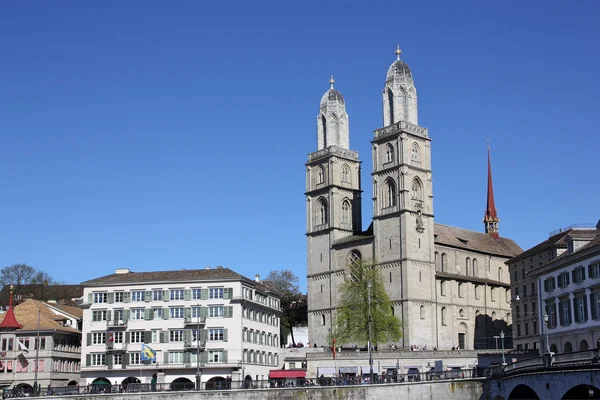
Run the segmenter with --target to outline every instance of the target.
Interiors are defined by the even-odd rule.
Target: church
[[[487,207],[484,217],[484,233],[435,223],[434,218],[431,158],[431,139],[427,128],[419,126],[417,92],[412,72],[402,58],[398,47],[395,59],[388,68],[382,94],[383,127],[375,130],[372,141],[373,218],[367,229],[362,228],[361,163],[358,152],[350,148],[349,116],[346,111],[344,97],[335,88],[332,76],[329,89],[322,95],[317,121],[317,149],[308,155],[306,166],[306,210],[307,228],[309,341],[319,346],[330,345],[330,333],[335,325],[336,309],[339,299],[338,286],[344,281],[346,268],[352,261],[365,258],[375,261],[385,283],[395,315],[403,322],[402,337],[397,343],[378,343],[381,347],[393,344],[400,348],[414,347],[447,350],[457,346],[462,349],[498,348],[496,338],[502,330],[508,339],[505,347],[511,347],[510,278],[506,261],[523,251],[515,242],[499,235],[499,221],[494,202],[490,160],[488,147],[488,172]]]

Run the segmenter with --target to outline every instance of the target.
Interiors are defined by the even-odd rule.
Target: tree
[[[44,288],[48,285],[60,283],[55,281],[48,273],[36,270],[35,268],[26,264],[16,264],[5,267],[0,270],[0,285],[3,289],[13,284],[13,292],[15,299],[19,299],[31,293],[35,294],[36,298],[44,301]],[[8,302],[8,294],[6,289],[1,290],[7,297],[2,296],[1,300],[3,304]]]
[[[280,321],[281,329],[281,340],[284,345],[287,338],[287,333],[291,334],[292,344],[296,346],[293,330],[296,327],[305,325],[307,322],[307,297],[299,291],[298,282],[298,278],[291,270],[272,270],[265,279],[264,283],[272,288],[281,294],[281,305],[282,313]]]
[[[372,341],[376,344],[388,341],[398,341],[402,335],[401,330],[402,322],[393,315],[391,302],[386,292],[383,279],[375,263],[365,260],[359,259],[350,264],[346,273],[346,280],[337,288],[341,295],[337,313],[335,332],[336,340],[340,343],[356,342],[361,343],[368,343],[369,336],[368,321],[369,310],[368,303],[368,282],[371,282],[371,289]]]

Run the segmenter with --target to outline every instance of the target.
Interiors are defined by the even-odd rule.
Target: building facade
[[[0,326],[0,387],[15,389],[27,393],[32,393],[37,371],[37,383],[40,388],[55,387],[61,387],[78,384],[81,358],[81,333],[78,328],[81,324],[82,310],[76,307],[62,306],[29,299],[13,308],[11,298],[9,307]]]
[[[151,383],[153,376],[158,383],[195,385],[197,372],[203,386],[208,382],[215,382],[227,379],[242,380],[266,379],[269,370],[279,366],[279,335],[280,295],[258,281],[248,279],[226,268],[219,267],[212,269],[134,273],[126,269],[118,270],[114,274],[84,282],[84,298],[89,306],[84,313],[84,321],[81,384],[92,384],[102,382],[110,384]],[[156,356],[154,361],[143,361],[141,352],[143,344],[149,346]]]
[[[504,262],[523,251],[512,240],[500,237],[491,181],[491,165],[488,174],[488,205],[484,219],[485,234],[434,223],[433,194],[431,160],[431,139],[427,129],[418,125],[417,91],[411,71],[397,49],[397,58],[388,69],[383,91],[383,128],[375,129],[372,144],[373,219],[369,227],[363,231],[361,224],[362,213],[361,164],[358,153],[350,148],[349,121],[344,98],[334,87],[334,79],[330,80],[330,89],[322,96],[317,121],[317,150],[309,154],[306,166],[306,201],[308,262],[309,342],[328,346],[330,328],[335,327],[335,312],[338,302],[338,286],[344,281],[347,265],[360,258],[374,260],[381,272],[396,316],[403,321],[402,340],[395,345],[406,348],[413,345],[444,349],[458,346],[462,348],[481,348],[494,346],[494,336],[507,329],[510,322],[509,274]]]
[[[539,297],[544,312],[538,313],[537,323],[548,330],[538,337],[540,347],[555,353],[565,353],[595,348],[600,336],[600,222],[595,229],[572,229],[565,235],[566,250],[553,260],[529,272],[530,277],[537,280]]]

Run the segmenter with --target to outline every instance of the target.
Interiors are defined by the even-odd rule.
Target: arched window
[[[358,262],[362,259],[362,256],[359,250],[353,249],[355,250],[352,250],[349,256],[349,264],[354,264]]]
[[[497,292],[496,288],[492,287],[491,290],[491,301],[496,301],[496,296],[497,296],[496,292]]]
[[[348,165],[344,165],[342,168],[342,182],[346,182],[349,183],[351,182],[350,173],[350,169]]]
[[[389,112],[390,110],[389,117],[389,124],[393,124],[394,122],[394,96],[392,91],[389,87],[388,90],[388,96]]]
[[[465,310],[461,309],[459,311],[459,317],[463,318],[464,316],[464,311]]]
[[[446,296],[446,288],[447,284],[446,281],[441,281],[440,284],[440,292],[441,296]]]
[[[463,283],[458,283],[458,296],[462,298],[463,296],[464,298],[464,287]]]
[[[550,349],[551,352],[556,354],[557,352],[558,354],[558,349],[556,345],[557,344],[551,344]]]
[[[572,346],[570,342],[566,342],[564,346],[564,353],[569,353],[573,351],[573,350]]]
[[[445,272],[445,271],[447,267],[447,257],[446,253],[442,253],[441,260],[441,272]]]
[[[425,308],[422,304],[420,307],[420,317],[421,319],[425,319]]]
[[[475,325],[476,327],[480,327],[480,320],[479,315],[480,317],[480,311],[478,310],[476,310],[475,315]]]
[[[350,275],[350,279],[356,282],[360,279],[361,271],[360,264],[362,257],[361,252],[355,249],[350,252],[348,256],[348,262]]]
[[[510,303],[511,300],[510,295],[510,289],[506,289],[505,292],[505,301],[508,303]]]
[[[325,315],[321,315],[321,325],[324,326],[325,324]]]
[[[496,312],[492,312],[492,322],[491,320],[492,329],[495,329],[496,327]]]
[[[475,257],[472,261],[472,266],[473,276],[476,277],[478,276],[478,263],[476,258]]]
[[[475,299],[480,299],[480,297],[481,285],[475,285]]]
[[[326,200],[322,198],[321,197],[318,201],[316,220],[317,221],[317,225],[322,225],[327,223],[328,221],[328,209]]]
[[[342,221],[343,227],[347,228],[351,226],[352,222],[352,212],[350,203],[347,199],[342,202]]]
[[[436,270],[440,271],[440,260],[439,253],[437,252],[435,252],[435,266]]]
[[[422,186],[418,178],[415,178],[412,183],[412,198],[418,200],[423,200]]]
[[[322,127],[323,135],[323,147],[326,148],[327,148],[327,122],[325,117],[322,113],[321,118]]]
[[[392,316],[395,316],[395,309],[393,305],[391,305],[391,310]]]
[[[500,266],[498,269],[498,281],[502,282],[503,281],[502,276],[502,269]]]
[[[441,324],[443,325],[447,325],[447,311],[446,307],[442,307],[441,312]]]
[[[511,315],[510,313],[507,313],[506,318],[507,320],[507,324],[510,325],[512,324]]]
[[[465,275],[469,275],[470,267],[470,257],[468,257],[466,258],[465,267]]]
[[[323,166],[319,166],[318,169],[318,184],[323,184],[325,181],[325,170]]]
[[[386,163],[389,163],[394,161],[394,148],[391,144],[387,144],[386,147]]]
[[[589,346],[586,340],[581,340],[580,344],[579,345],[579,351],[584,351],[589,349]]]
[[[420,149],[419,145],[415,142],[414,141],[412,145],[411,160],[414,162],[420,162]]]
[[[396,186],[394,181],[390,178],[385,181],[385,207],[392,207],[396,205]]]

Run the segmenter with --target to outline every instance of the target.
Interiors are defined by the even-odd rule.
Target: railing
[[[532,371],[549,370],[574,366],[579,366],[592,365],[598,358],[598,350],[586,350],[584,351],[556,354],[552,353],[544,355],[540,357],[536,357],[525,359],[506,365],[503,369],[503,374],[510,375]],[[548,360],[545,362],[544,358]]]
[[[401,121],[392,125],[382,128],[375,130],[374,135],[375,139],[379,139],[388,135],[396,133],[400,131],[405,131],[414,134],[427,137],[428,135],[428,129],[412,124],[402,121]]]
[[[319,150],[315,152],[309,154],[309,161],[312,161],[327,155],[331,154],[340,156],[345,157],[356,160],[358,159],[358,152],[356,151],[345,149],[335,146],[329,146],[328,148]]]
[[[121,328],[126,329],[127,327],[127,320],[108,320],[107,323],[107,328]]]
[[[185,317],[184,322],[187,325],[196,324],[205,325],[206,323],[206,317]]]

